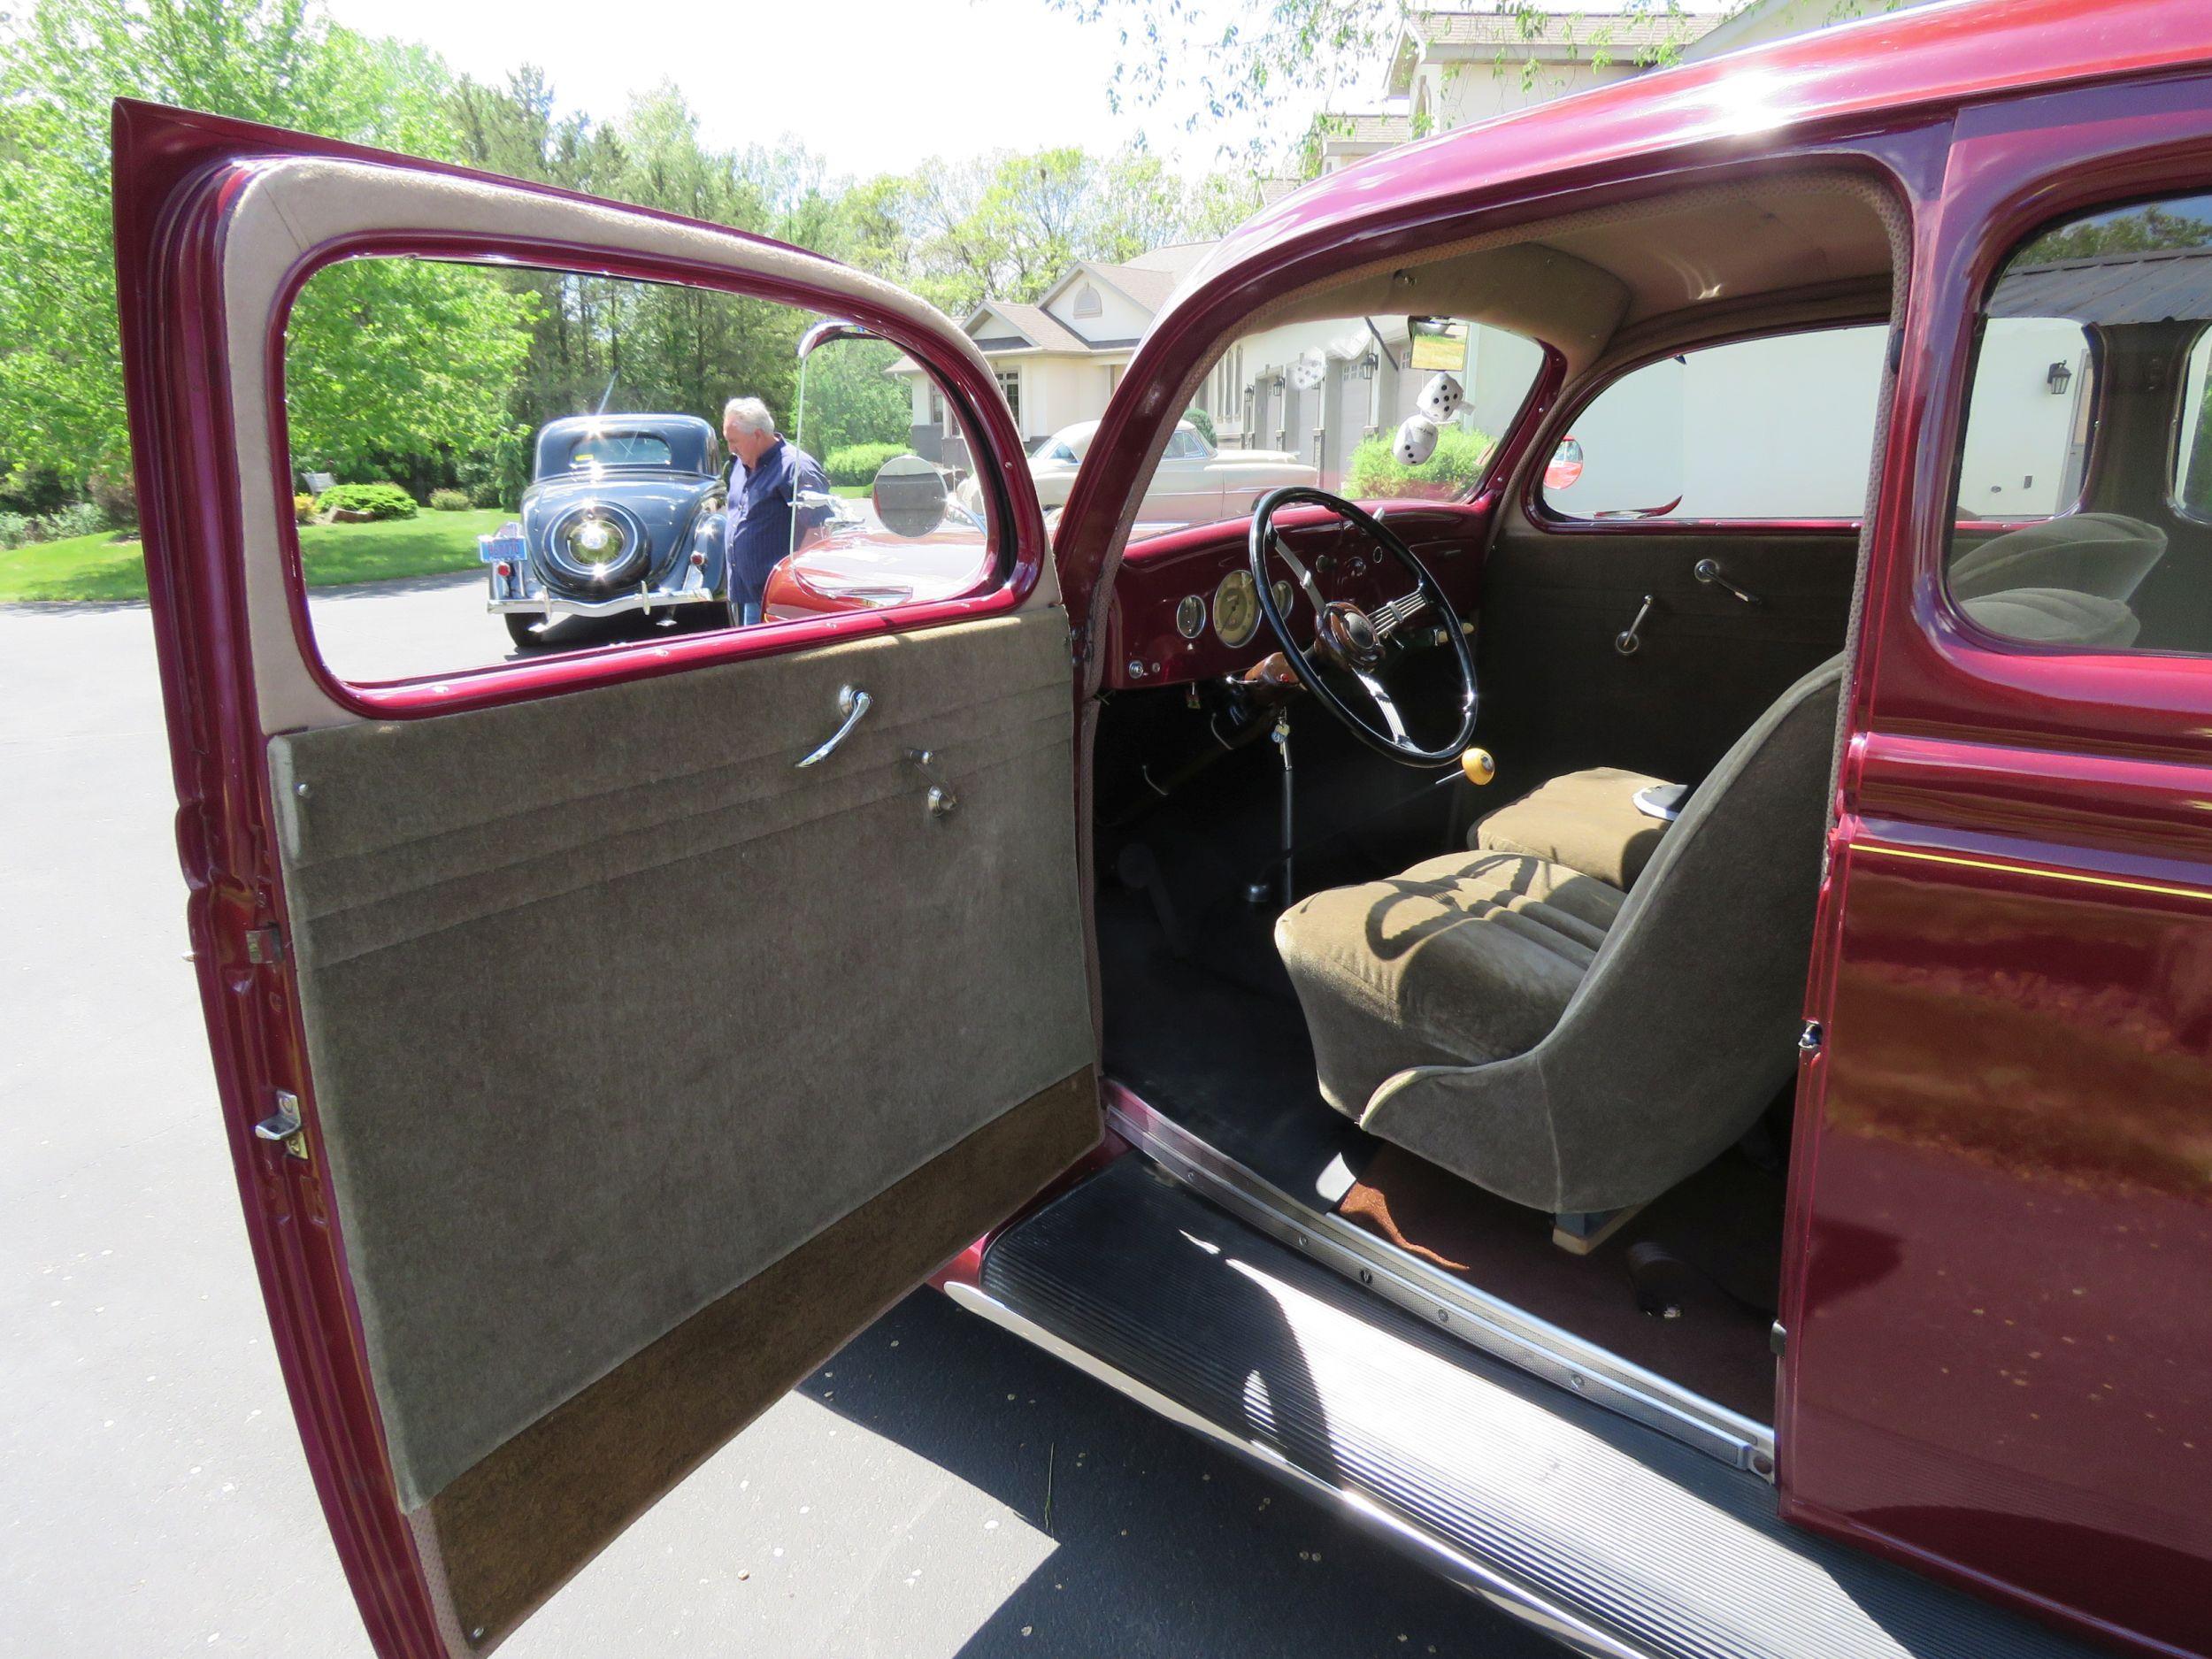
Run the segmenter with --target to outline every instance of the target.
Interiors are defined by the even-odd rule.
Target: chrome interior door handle
[[[1758,596],[1737,585],[1725,575],[1717,559],[1709,557],[1696,561],[1692,572],[1699,582],[1717,587],[1747,605],[1758,605],[1761,602]]]
[[[819,746],[795,764],[796,768],[810,767],[827,757],[842,743],[872,706],[872,697],[864,690],[848,684],[841,688],[838,696],[838,709],[844,718],[837,729]]]

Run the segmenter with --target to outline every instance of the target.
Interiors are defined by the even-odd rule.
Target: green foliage
[[[461,489],[448,488],[432,489],[428,495],[426,504],[432,511],[449,512],[468,511],[472,505],[468,494]]]
[[[1186,410],[1181,419],[1197,430],[1209,444],[1218,444],[1217,430],[1210,416],[1205,410],[1195,404]]]
[[[903,451],[911,436],[911,401],[907,384],[886,373],[901,353],[887,342],[872,340],[839,340],[818,346],[803,365],[793,435],[805,450],[820,457],[854,445],[892,445]]]
[[[1066,147],[1026,153],[1003,152],[958,164],[933,157],[910,174],[881,177],[853,188],[838,205],[838,242],[823,250],[915,290],[957,319],[987,298],[1033,303],[1078,259],[1118,264],[1164,244],[1217,236],[1258,207],[1258,180],[1247,173],[1188,187],[1156,157],[1133,149],[1105,158]]]
[[[46,516],[42,522],[42,539],[56,541],[94,534],[111,527],[105,514],[92,502],[72,503]]]
[[[2078,220],[2039,237],[2020,250],[2009,264],[2014,265],[2038,265],[2115,253],[2201,247],[2212,242],[2212,223],[2177,214],[2154,204]]]
[[[1494,445],[1488,434],[1471,428],[1452,426],[1441,429],[1435,452],[1421,466],[1408,469],[1392,453],[1392,435],[1384,434],[1364,439],[1354,450],[1345,480],[1345,494],[1354,497],[1368,498],[1407,495],[1434,500],[1463,495],[1480,480]]]
[[[337,485],[322,493],[317,503],[318,511],[326,514],[341,510],[365,513],[374,520],[412,518],[417,514],[417,503],[401,487],[388,482]]]
[[[34,540],[33,532],[35,522],[30,516],[16,511],[0,511],[0,549],[12,549],[23,547]]]
[[[492,450],[520,434],[509,412],[509,391],[529,356],[536,296],[510,290],[490,270],[405,258],[352,260],[328,267],[310,279],[295,303],[286,337],[287,403],[296,467],[356,475],[396,457]]]
[[[13,474],[50,467],[73,488],[96,471],[121,477],[129,468],[115,307],[108,160],[110,100],[119,95],[152,99],[437,157],[451,153],[450,127],[441,109],[449,78],[435,58],[418,49],[362,39],[313,15],[306,0],[38,0],[0,31],[0,109],[8,158],[0,167],[0,244],[36,254],[11,262],[0,297],[0,452]],[[425,335],[414,359],[431,373],[448,342]]]
[[[833,486],[868,486],[886,462],[907,452],[908,445],[902,443],[868,443],[841,447],[828,451],[823,458],[824,472]]]

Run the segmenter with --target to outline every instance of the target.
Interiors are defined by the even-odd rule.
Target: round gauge
[[[1187,640],[1194,640],[1202,631],[1206,622],[1207,610],[1204,598],[1199,595],[1190,595],[1180,600],[1175,613],[1175,623],[1179,634]]]
[[[1287,620],[1294,604],[1294,591],[1290,580],[1278,577],[1271,584],[1271,593],[1279,613]]]
[[[1247,645],[1256,633],[1260,619],[1256,586],[1249,571],[1237,570],[1224,578],[1215,590],[1212,603],[1213,624],[1223,643],[1233,649]]]

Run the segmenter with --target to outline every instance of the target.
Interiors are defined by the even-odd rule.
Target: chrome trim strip
[[[1613,1632],[1529,1587],[1516,1576],[1441,1541],[1411,1519],[1361,1494],[1348,1494],[1323,1482],[1265,1444],[1241,1437],[1068,1341],[972,1285],[956,1281],[944,1286],[954,1302],[1050,1354],[1158,1415],[1229,1450],[1422,1560],[1428,1568],[1586,1659],[1657,1659],[1650,1650],[1632,1646]]]
[[[670,590],[631,591],[605,601],[584,601],[556,596],[540,596],[517,600],[489,600],[487,610],[492,612],[542,613],[549,617],[573,616],[604,618],[639,609],[651,610],[682,604],[718,602],[721,596],[713,591],[698,588]]]
[[[1110,1078],[1104,1091],[1110,1126],[1189,1187],[1233,1215],[1474,1348],[1771,1483],[1775,1476],[1773,1430],[1446,1273],[1384,1239],[1328,1212],[1311,1210],[1167,1118]]]

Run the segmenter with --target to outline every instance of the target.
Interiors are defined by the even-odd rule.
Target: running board
[[[1168,1417],[1226,1446],[1425,1556],[1431,1565],[1584,1654],[1617,1659],[2046,1659],[2090,1653],[2046,1628],[1778,1521],[1772,1488],[1761,1480],[1471,1350],[1219,1211],[1144,1158],[1127,1156],[999,1237],[985,1254],[978,1286],[951,1286],[955,1299]]]

